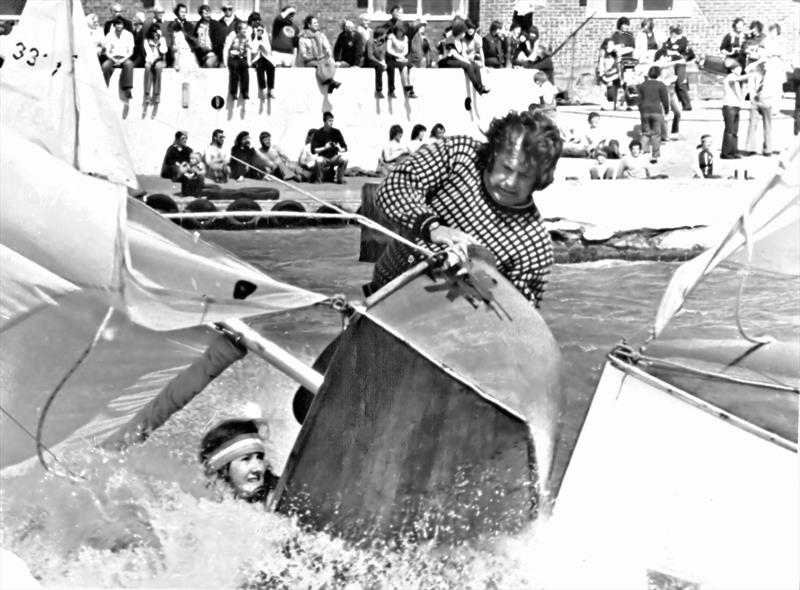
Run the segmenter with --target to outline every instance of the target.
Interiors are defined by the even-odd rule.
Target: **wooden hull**
[[[554,428],[562,404],[559,383],[559,351],[539,313],[488,263],[477,260],[473,272],[483,272],[498,282],[492,293],[509,316],[482,303],[475,308],[461,296],[450,300],[446,292],[425,289],[440,284],[418,268],[402,286],[388,286],[352,319],[327,370],[322,388],[314,398],[276,492],[276,510],[298,514],[301,523],[351,539],[431,539],[451,543],[498,533],[518,531],[534,518],[550,491]]]
[[[798,570],[798,461],[796,440],[786,440],[742,416],[698,398],[619,359],[611,358],[607,363],[566,474],[549,528],[548,551],[573,559],[559,573],[560,587],[628,587],[661,577],[683,580],[688,588],[798,588]],[[728,394],[734,394],[737,386],[727,383]],[[760,399],[750,396],[750,406]]]

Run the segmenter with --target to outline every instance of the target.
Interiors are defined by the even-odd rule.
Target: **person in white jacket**
[[[144,41],[144,89],[143,106],[147,107],[150,104],[157,105],[160,101],[161,79],[162,71],[166,64],[167,44],[159,27],[150,27],[147,32],[147,35]]]
[[[119,67],[121,71],[119,82],[120,97],[128,101],[131,97],[131,89],[133,85],[133,69],[134,65],[131,59],[134,49],[134,39],[132,34],[124,28],[124,21],[119,16],[113,20],[113,26],[105,38],[105,54],[107,58],[101,65],[106,84],[108,85],[114,69]]]

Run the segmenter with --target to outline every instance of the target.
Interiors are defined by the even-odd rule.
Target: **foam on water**
[[[196,455],[200,437],[211,423],[240,411],[248,401],[261,405],[270,425],[269,459],[279,473],[299,430],[290,410],[295,384],[260,360],[248,357],[228,370],[145,444],[121,456],[78,450],[60,457],[75,471],[87,474],[87,482],[74,483],[36,470],[0,480],[0,545],[20,555],[46,587],[309,588],[646,588],[646,567],[633,554],[617,554],[614,547],[580,547],[581,527],[565,530],[543,520],[518,535],[468,547],[409,546],[401,550],[378,547],[357,549],[325,534],[301,531],[291,519],[262,511],[262,507],[221,499],[206,486]],[[607,351],[622,337],[630,337],[650,325],[658,302],[675,264],[614,262],[555,267],[542,312],[563,350],[566,388],[572,393],[567,419],[569,435],[576,437]],[[279,279],[326,293],[342,292],[356,298],[361,283],[369,279],[370,266],[356,263],[356,231],[339,229],[272,232],[211,233],[207,236],[254,262]],[[713,329],[715,336],[734,336],[735,274],[724,270],[710,279],[690,304],[692,311],[676,319],[674,329],[689,337],[701,337]],[[303,360],[310,363],[341,327],[341,318],[328,310],[313,309],[259,320],[259,327]],[[783,338],[800,338],[800,297],[796,283],[749,289],[746,295],[747,322]],[[291,265],[286,262],[286,252],[302,252]]]

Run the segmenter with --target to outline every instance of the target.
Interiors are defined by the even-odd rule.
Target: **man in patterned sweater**
[[[498,270],[526,297],[538,307],[553,260],[551,240],[533,199],[533,193],[551,185],[562,146],[559,130],[551,119],[541,113],[513,112],[493,120],[483,142],[464,136],[451,136],[425,146],[396,168],[382,184],[377,194],[377,203],[387,217],[404,229],[407,237],[428,248],[439,251],[452,246],[463,251],[471,244],[482,244],[494,254]],[[370,294],[421,260],[420,254],[395,241],[390,244],[376,264],[372,282],[364,288]]]

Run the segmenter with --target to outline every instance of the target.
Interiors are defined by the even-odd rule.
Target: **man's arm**
[[[341,151],[347,151],[348,147],[340,130],[337,130],[337,143],[339,144]]]

